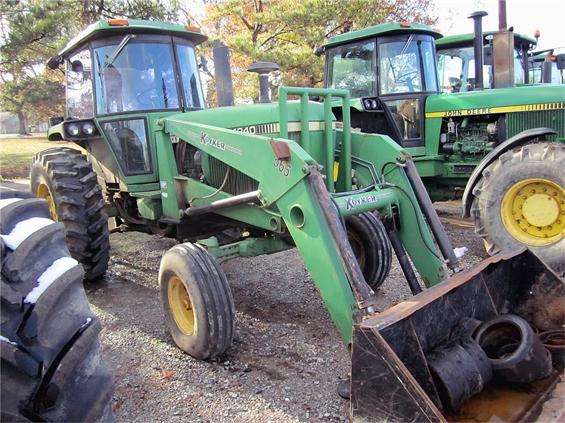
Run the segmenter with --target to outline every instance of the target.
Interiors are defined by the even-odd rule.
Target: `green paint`
[[[331,37],[325,45],[327,47],[372,37],[399,34],[408,34],[412,33],[432,35],[435,39],[441,37],[441,34],[429,27],[425,25],[417,23],[411,23],[409,27],[405,27],[398,23],[385,23],[358,30],[348,32]]]
[[[450,48],[468,46],[473,46],[474,38],[474,33],[467,33],[465,34],[460,34],[445,36],[436,40],[437,51]],[[536,46],[537,42],[535,38],[522,34],[514,33],[515,46],[528,45]],[[498,31],[483,31],[484,37],[490,36],[494,35]],[[486,38],[485,43],[486,45]]]

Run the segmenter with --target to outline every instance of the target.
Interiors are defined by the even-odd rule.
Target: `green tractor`
[[[438,38],[436,44],[440,87],[442,91],[451,93],[473,91],[475,83],[474,52],[475,34],[459,34]],[[532,51],[538,41],[534,38],[514,32],[513,36],[514,44],[514,83],[518,85],[548,83],[557,84],[564,84],[563,71],[565,67],[565,55],[557,53],[556,49],[550,49],[538,51]],[[493,88],[493,77],[492,44],[495,31],[486,31],[484,35],[484,53],[483,84],[485,89]]]
[[[352,97],[351,125],[362,132],[388,135],[410,154],[433,201],[462,198],[464,216],[474,218],[476,233],[483,238],[487,252],[491,255],[525,245],[535,251],[561,274],[565,271],[563,252],[565,248],[565,180],[564,176],[565,158],[565,86],[544,84],[513,87],[514,75],[503,66],[513,61],[512,32],[505,31],[493,41],[494,61],[499,64],[494,74],[495,88],[484,90],[482,60],[475,61],[475,78],[465,92],[442,93],[437,72],[435,40],[441,35],[425,25],[405,23],[388,23],[335,36],[325,45],[325,87],[349,89]],[[479,33],[474,40],[483,40],[479,12],[474,16]],[[482,57],[483,42],[476,42],[475,57]],[[496,55],[504,46],[508,54],[502,58]],[[341,112],[337,103],[333,112],[339,117]],[[507,88],[500,88],[505,77]]]
[[[383,335],[375,323],[384,304],[375,291],[387,277],[394,251],[416,300],[404,306],[442,301],[448,292],[472,293],[472,299],[451,318],[440,307],[427,313],[444,322],[421,331],[422,340],[436,339],[423,347],[431,351],[442,346],[450,325],[455,327],[464,315],[486,321],[504,312],[498,303],[475,308],[467,306],[494,296],[505,299],[509,284],[519,275],[527,279],[522,288],[530,289],[539,276],[547,274],[552,288],[558,281],[530,252],[495,258],[469,275],[459,274],[445,283],[449,269],[458,270],[458,261],[407,149],[386,135],[362,133],[351,129],[349,90],[280,87],[278,103],[273,103],[205,109],[194,48],[207,38],[193,29],[175,24],[121,19],[96,22],[76,37],[48,64],[53,68],[65,65],[67,86],[66,116],[48,130],[48,138],[74,141],[78,149],[54,148],[38,153],[31,168],[31,190],[50,204],[51,216],[65,224],[70,253],[83,264],[88,278],[99,281],[108,264],[109,247],[108,217],[120,226],[176,238],[180,243],[164,254],[159,268],[159,281],[166,324],[175,343],[181,349],[197,359],[211,359],[224,353],[232,342],[235,320],[234,300],[220,262],[239,256],[253,256],[297,248],[352,358],[351,407],[353,418],[442,419],[440,398],[432,383],[424,361],[403,364],[389,335],[403,336],[393,328]],[[411,387],[401,392],[402,404],[376,394],[393,379],[404,385],[407,377]],[[389,363],[394,363],[399,375],[365,376]],[[341,102],[339,126],[331,109],[336,100]],[[414,380],[409,372],[425,371]],[[323,102],[310,101],[311,96],[321,98]],[[427,289],[423,291],[416,270]]]
[[[475,37],[473,33],[445,36],[437,39],[436,44],[438,67],[438,73],[441,90],[447,92],[460,92],[473,91],[475,87],[474,47],[475,43]],[[537,44],[536,39],[519,33],[513,33],[514,47],[513,53],[514,83],[518,85],[529,84],[534,82],[531,71],[531,51]],[[483,39],[484,53],[483,80],[483,89],[493,88],[493,81],[492,40],[497,31],[485,31]]]

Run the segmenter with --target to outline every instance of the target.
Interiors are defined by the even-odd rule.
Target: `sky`
[[[541,33],[538,44],[538,49],[554,47],[565,47],[565,0],[507,0],[507,22],[509,27],[513,26],[515,32],[533,37],[537,28]],[[434,0],[436,6],[434,12],[439,18],[436,27],[444,35],[448,35],[473,32],[473,22],[468,17],[473,11],[484,10],[489,14],[483,20],[483,30],[498,30],[498,0]]]

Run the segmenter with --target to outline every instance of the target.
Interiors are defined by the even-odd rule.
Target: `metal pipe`
[[[397,197],[395,191],[389,188],[388,188],[377,191],[376,190],[348,195],[333,196],[333,198],[339,210],[339,214],[344,217],[365,212],[369,212],[387,207],[396,202]]]
[[[335,152],[333,126],[331,104],[331,95],[327,95],[324,100],[324,128],[325,150],[325,164],[326,186],[330,193],[334,191],[334,187],[333,168]]]
[[[352,182],[351,171],[352,167],[351,152],[351,128],[350,105],[349,93],[346,96],[342,98],[342,110],[343,132],[342,163],[341,164],[343,176],[343,182],[345,191],[350,191],[352,188]]]
[[[225,106],[234,106],[234,94],[230,63],[230,56],[228,47],[219,41],[216,41],[213,46],[213,52],[214,68],[218,106],[222,107]]]
[[[279,132],[279,137],[283,139],[288,139],[288,121],[287,98],[287,90],[282,86],[279,90],[279,123],[280,127]]]
[[[263,103],[270,103],[270,94],[269,79],[269,75],[267,74],[260,74],[259,76],[260,94],[260,102]]]
[[[300,100],[301,116],[301,124],[300,143],[302,148],[309,154],[311,154],[310,147],[310,142],[309,119],[309,109],[308,105],[309,101],[309,97],[307,93],[303,93]]]
[[[484,40],[482,28],[482,18],[488,15],[488,13],[484,11],[478,11],[473,13],[468,17],[474,19],[474,53],[475,75],[475,90],[481,90],[484,88],[483,75],[483,52],[484,48],[483,46]]]
[[[403,168],[415,195],[419,205],[422,211],[425,216],[443,257],[447,260],[447,264],[450,269],[456,270],[458,266],[458,260],[455,254],[450,240],[434,208],[430,198],[422,181],[418,173],[415,165],[411,158],[407,158],[404,164]]]
[[[407,281],[411,291],[414,296],[422,291],[415,273],[409,259],[396,231],[392,230],[388,230],[388,234],[390,242],[398,260],[402,271]]]
[[[206,205],[189,207],[182,212],[187,216],[195,216],[210,213],[222,209],[250,203],[254,203],[259,201],[260,190],[254,191],[218,200]]]

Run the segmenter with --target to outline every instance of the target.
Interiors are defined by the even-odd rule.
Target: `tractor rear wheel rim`
[[[511,236],[526,245],[537,246],[549,245],[560,240],[565,232],[565,196],[564,189],[557,183],[546,179],[534,178],[529,178],[516,183],[507,190],[502,199],[501,216],[504,226]]]
[[[182,281],[178,276],[174,275],[169,279],[167,293],[172,316],[177,326],[182,333],[186,335],[193,335],[196,331],[196,319],[193,304],[191,298]]]
[[[37,188],[36,193],[36,197],[45,199],[47,201],[50,214],[53,220],[58,220],[58,216],[54,199],[48,186],[44,183],[40,183]]]

